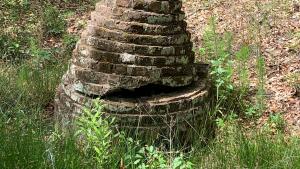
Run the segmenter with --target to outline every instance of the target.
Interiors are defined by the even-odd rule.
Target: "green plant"
[[[30,4],[28,0],[2,0],[0,3],[0,7],[1,11],[4,10],[2,11],[6,11],[9,13],[3,12],[3,13],[1,12],[0,15],[0,16],[3,15],[3,18],[0,18],[5,20],[4,24],[5,23],[7,23],[11,22],[18,21],[22,20],[22,15],[20,14],[27,14],[25,13],[29,12],[30,6]],[[3,26],[2,24],[1,26]],[[5,27],[5,24],[4,25]]]
[[[265,110],[265,80],[266,71],[265,68],[265,59],[262,53],[262,40],[264,35],[264,27],[266,23],[268,20],[269,11],[265,9],[269,8],[263,4],[263,3],[259,1],[255,1],[255,5],[256,11],[254,16],[251,16],[251,24],[250,29],[251,27],[251,32],[254,43],[253,50],[254,48],[254,54],[256,58],[256,64],[257,82],[257,86],[256,101],[255,105],[257,112],[259,116],[263,114]]]
[[[226,168],[282,168],[286,169],[290,168],[297,169],[300,165],[300,158],[299,148],[300,142],[299,138],[293,138],[287,137],[280,133],[276,133],[275,135],[269,135],[267,130],[256,129],[246,130],[240,126],[237,120],[224,120],[224,126],[218,130],[218,134],[216,139],[208,145],[195,152],[194,159],[195,168],[199,168],[204,169],[209,168],[213,169]]]
[[[56,88],[60,81],[60,78],[65,69],[65,65],[63,64],[51,64],[44,66],[46,67],[41,68],[31,64],[25,64],[20,66],[17,72],[17,74],[15,78],[15,84],[21,93],[24,93],[23,103],[29,107],[30,107],[30,105],[34,106],[37,105],[41,106],[45,106],[50,103],[49,102],[53,100]]]
[[[164,153],[159,152],[155,147],[151,146],[147,146],[142,148],[138,151],[138,152],[135,157],[136,159],[134,162],[134,163],[137,167],[135,168],[142,169],[150,169],[163,168],[167,168],[167,162],[163,154]]]
[[[249,90],[249,74],[248,65],[247,65],[249,58],[250,55],[250,51],[249,47],[244,45],[236,54],[237,64],[238,65],[237,72],[239,79],[239,86],[241,94],[242,97],[246,95],[246,94]]]
[[[23,34],[25,33],[18,30],[17,29],[19,28],[13,28],[9,30],[7,31],[9,32],[0,32],[0,59],[7,61],[19,61],[24,59],[28,57],[28,55],[26,52],[26,46],[24,46],[27,42],[27,36]]]
[[[61,35],[64,33],[66,25],[66,23],[64,19],[60,14],[60,12],[56,7],[49,4],[44,8],[43,15],[43,22],[44,32],[46,35],[55,36]]]
[[[94,100],[92,109],[84,109],[82,116],[78,118],[77,123],[78,130],[76,134],[79,138],[81,138],[84,150],[87,156],[92,156],[96,161],[98,167],[102,168],[108,165],[110,160],[112,160],[112,156],[113,152],[112,148],[113,140],[119,136],[115,134],[111,128],[114,122],[114,119],[109,119],[108,117],[104,118],[103,115],[102,106],[99,100]]]
[[[72,51],[75,47],[76,44],[79,39],[79,37],[74,35],[67,34],[63,36],[63,42],[65,50],[72,52]]]
[[[255,117],[257,114],[257,107],[253,106],[249,106],[245,111],[246,118],[247,117]]]
[[[4,0],[0,2],[0,24],[1,22],[0,28],[1,32],[0,33],[0,59],[6,61],[14,62],[18,61],[22,61],[24,59],[28,58],[27,47],[29,37],[32,35],[28,28],[33,22],[30,14],[32,14],[30,2],[26,0],[19,1],[21,0]],[[26,24],[24,24],[24,20],[27,20]]]
[[[90,163],[86,163],[90,157],[86,157],[77,149],[76,140],[72,135],[55,139],[48,140],[49,136],[53,129],[52,124],[48,122],[49,113],[45,108],[54,97],[54,92],[57,85],[60,80],[63,65],[49,65],[45,69],[37,68],[25,62],[24,64],[19,66],[13,65],[0,65],[0,162],[0,168],[6,169],[11,168],[84,168],[91,168]]]
[[[176,157],[175,158],[172,162],[172,167],[170,168],[175,169],[193,169],[194,165],[191,161],[189,161],[185,158],[184,154],[181,153],[180,156]]]
[[[269,118],[269,121],[268,121],[271,127],[272,127],[278,130],[279,131],[283,132],[285,128],[286,124],[286,123],[282,115],[283,114],[277,113],[275,114],[271,114]]]
[[[247,96],[247,92],[249,88],[248,71],[248,66],[246,62],[249,57],[250,53],[250,49],[246,46],[242,47],[235,55],[236,57],[236,61],[232,50],[232,35],[229,33],[225,33],[224,35],[217,33],[215,20],[214,16],[210,21],[210,25],[206,30],[203,36],[204,39],[203,46],[200,50],[201,55],[211,63],[211,67],[210,71],[212,82],[215,99],[214,108],[214,114],[220,114],[224,117],[231,112],[235,112],[239,114],[244,113],[247,107],[247,102],[245,98]],[[239,78],[239,83],[233,83],[234,74],[237,74]],[[233,68],[237,65],[237,69]]]
[[[233,74],[233,61],[231,57],[231,38],[232,40],[231,34],[228,33],[223,37],[216,33],[215,17],[213,17],[210,22],[210,25],[206,31],[204,35],[204,47],[202,50],[211,64],[211,73],[214,87],[216,88],[216,94],[217,102],[221,102],[227,99],[230,94],[233,90],[232,78]]]
[[[41,65],[39,64],[43,64],[46,61],[50,61],[52,58],[52,53],[48,50],[43,49],[38,46],[38,42],[34,39],[31,39],[30,42],[30,48],[29,48],[31,56],[33,57],[33,61],[37,67]]]
[[[163,169],[167,168],[174,169],[192,169],[193,167],[193,163],[187,160],[186,160],[185,156],[181,153],[180,156],[178,156],[174,158],[170,161],[168,161],[167,155],[163,152],[158,150],[156,147],[152,146],[146,146],[144,147],[143,147],[136,153],[133,164],[134,164],[135,168],[142,169]]]
[[[264,56],[258,55],[257,62],[257,66],[258,84],[258,90],[256,96],[256,104],[257,110],[260,116],[261,115],[264,113],[266,107],[265,106],[265,76],[266,72],[265,67],[265,61],[263,57]]]
[[[296,73],[292,73],[288,75],[287,76],[286,78],[288,82],[290,85],[291,86],[294,88],[295,88],[295,95],[299,97],[300,95],[300,72],[294,72]]]
[[[79,150],[77,147],[76,140],[72,135],[65,136],[61,133],[53,134],[52,130],[54,130],[51,125],[46,123],[39,117],[34,117],[38,114],[42,114],[41,110],[36,110],[36,112],[25,112],[20,109],[15,112],[16,116],[8,118],[2,118],[2,115],[8,113],[0,111],[0,123],[5,125],[0,125],[0,169],[22,168],[26,168],[30,169],[41,168],[49,169],[58,168],[79,169],[84,168],[92,168],[93,164],[88,162],[89,157],[85,157]]]

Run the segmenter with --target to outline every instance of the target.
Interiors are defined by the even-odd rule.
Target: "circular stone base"
[[[182,88],[173,88],[166,92],[158,92],[161,94],[144,94],[142,90],[136,91],[127,91],[127,93],[111,93],[100,98],[103,105],[104,105],[104,113],[116,119],[116,124],[121,128],[131,128],[152,129],[159,128],[157,129],[168,128],[171,126],[178,126],[178,124],[185,126],[192,123],[194,119],[203,113],[203,109],[205,106],[205,100],[208,95],[208,87],[205,85],[208,84],[206,80],[201,79],[189,86]],[[56,116],[63,126],[67,125],[74,120],[76,116],[80,115],[84,107],[88,108],[92,106],[92,100],[98,97],[85,95],[76,91],[74,87],[66,79],[66,83],[60,85],[57,92],[56,103]],[[146,87],[144,92],[151,89],[150,86],[148,90]]]

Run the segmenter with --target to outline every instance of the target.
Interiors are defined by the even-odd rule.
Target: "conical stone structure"
[[[96,4],[96,9],[91,13],[91,18],[74,51],[70,66],[67,73],[63,76],[63,80],[57,91],[55,102],[56,115],[60,122],[64,125],[71,121],[81,112],[84,106],[89,106],[94,98],[100,98],[105,106],[105,113],[117,118],[117,123],[120,127],[163,128],[167,127],[170,120],[183,125],[190,124],[193,119],[203,112],[204,100],[208,95],[206,79],[209,65],[196,63],[190,39],[190,35],[187,31],[184,13],[181,9],[182,4],[181,0],[103,0]]]

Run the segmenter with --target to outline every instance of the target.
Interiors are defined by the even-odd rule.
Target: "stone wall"
[[[100,98],[105,106],[105,114],[115,117],[119,126],[123,127],[164,128],[170,119],[174,120],[179,123],[185,123],[203,112],[204,100],[208,96],[206,79],[208,70],[208,65],[195,62],[195,57],[190,39],[190,35],[187,31],[184,19],[184,13],[181,9],[182,2],[178,0],[105,0],[97,3],[95,11],[91,13],[91,18],[75,49],[68,72],[64,75],[62,82],[57,91],[56,102],[56,114],[61,123],[71,122],[81,111],[84,106],[90,106],[92,98]],[[166,93],[162,88],[167,89]]]

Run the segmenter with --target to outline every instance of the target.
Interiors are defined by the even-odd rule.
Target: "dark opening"
[[[164,94],[174,93],[182,91],[187,89],[188,87],[189,86],[177,87],[172,87],[161,85],[154,84],[150,84],[145,86],[144,86],[131,90],[125,89],[121,89],[114,91],[111,92],[101,97],[101,98],[105,99],[112,98],[119,98],[136,99],[145,98],[157,95]]]

